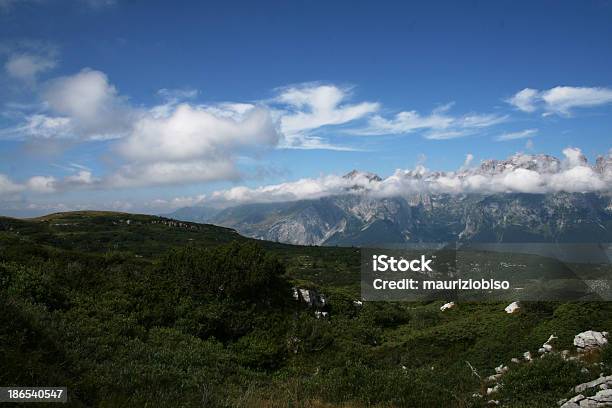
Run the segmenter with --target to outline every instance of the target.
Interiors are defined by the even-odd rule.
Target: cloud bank
[[[239,187],[218,191],[206,196],[200,196],[195,202],[201,204],[226,205],[288,201],[307,199],[314,199],[337,194],[366,194],[377,197],[409,196],[415,194],[485,194],[508,193],[535,193],[539,194],[563,192],[576,193],[598,192],[607,193],[612,192],[612,152],[599,157],[595,166],[590,166],[579,148],[565,148],[563,161],[549,155],[539,155],[517,154],[505,160],[485,160],[478,167],[468,168],[474,156],[468,154],[462,168],[455,172],[445,172],[431,171],[420,165],[414,169],[406,170],[398,169],[389,177],[380,179],[368,173],[353,173],[349,176],[328,175],[317,178],[306,178],[291,182],[253,188]]]

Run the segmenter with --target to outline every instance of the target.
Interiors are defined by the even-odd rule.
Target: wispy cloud
[[[364,102],[352,104],[346,102],[351,96],[351,88],[342,88],[334,85],[304,84],[303,85],[281,88],[273,101],[279,105],[280,129],[284,136],[284,140],[281,147],[313,149],[325,148],[336,150],[344,150],[348,148],[333,145],[312,134],[312,131],[326,127],[346,124],[367,116],[377,111],[381,106],[375,102]]]
[[[518,92],[505,101],[522,111],[530,113],[540,110],[545,115],[555,114],[565,116],[570,116],[575,109],[602,106],[612,103],[612,89],[603,87],[586,87],[558,86],[550,89],[541,91],[536,89],[526,88]]]
[[[391,118],[376,115],[370,118],[367,127],[347,130],[346,132],[357,135],[367,135],[407,134],[422,131],[425,138],[437,140],[458,138],[472,134],[479,130],[501,124],[509,119],[508,115],[474,113],[459,115],[454,115],[449,112],[454,104],[450,103],[434,109],[430,114],[423,115],[415,111],[401,111]]]
[[[508,141],[520,139],[528,138],[532,137],[536,135],[539,129],[525,129],[525,130],[514,132],[504,133],[497,136],[495,140],[500,141]]]

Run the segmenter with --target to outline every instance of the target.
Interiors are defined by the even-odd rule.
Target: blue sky
[[[612,1],[457,2],[264,2],[175,2],[103,0],[0,0],[0,209],[15,209],[112,208],[154,212],[170,209],[174,198],[192,198],[239,186],[255,187],[332,174],[342,174],[356,168],[386,175],[421,164],[438,171],[459,169],[468,154],[474,155],[473,164],[488,158],[502,159],[516,152],[560,154],[568,146],[578,147],[591,160],[612,148]]]

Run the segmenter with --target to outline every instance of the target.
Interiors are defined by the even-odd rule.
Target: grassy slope
[[[14,270],[31,263],[31,259],[44,259],[34,277],[44,282],[55,261],[67,291],[60,293],[30,293],[31,298],[15,296],[2,299],[4,310],[1,336],[10,344],[3,352],[5,373],[22,373],[21,383],[41,384],[46,381],[69,384],[79,391],[76,395],[87,405],[114,400],[111,405],[129,405],[135,402],[122,399],[131,389],[148,390],[146,385],[128,377],[124,389],[111,387],[120,372],[142,374],[170,389],[178,381],[184,381],[186,389],[202,382],[196,376],[226,368],[228,374],[209,383],[226,385],[228,390],[221,393],[213,384],[204,392],[217,398],[210,405],[341,406],[480,406],[471,396],[480,386],[465,364],[466,359],[484,375],[493,374],[493,368],[530,349],[533,353],[553,333],[559,336],[559,347],[569,348],[574,334],[587,329],[608,330],[612,327],[612,308],[607,303],[529,304],[520,315],[505,315],[502,304],[462,304],[458,309],[443,313],[438,310],[441,303],[368,303],[361,310],[353,307],[352,300],[358,298],[359,250],[352,248],[302,247],[262,242],[266,249],[276,254],[287,266],[287,277],[300,285],[318,288],[328,295],[332,317],[330,321],[315,320],[308,311],[298,310],[298,319],[292,322],[293,308],[257,313],[251,330],[239,338],[219,344],[210,339],[198,339],[189,320],[204,321],[181,315],[181,309],[206,317],[225,312],[224,319],[239,318],[237,311],[215,311],[178,305],[175,312],[180,318],[170,327],[147,324],[147,311],[141,311],[142,302],[132,284],[166,251],[184,246],[211,247],[233,241],[251,242],[230,229],[184,222],[177,224],[160,217],[116,213],[82,212],[56,214],[31,220],[0,219],[0,265]],[[509,406],[545,406],[563,396],[573,384],[585,379],[578,369],[551,361],[516,370],[516,384],[508,383],[502,396]],[[554,378],[559,370],[565,370],[565,382],[553,385],[546,377]],[[286,344],[297,337],[299,344],[288,353]],[[278,320],[277,328],[264,322]],[[202,355],[216,356],[201,361]],[[523,396],[523,389],[534,395]],[[187,400],[195,404],[192,394]],[[109,358],[108,364],[98,359]]]

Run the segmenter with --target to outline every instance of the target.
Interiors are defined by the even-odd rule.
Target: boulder
[[[601,332],[591,330],[580,333],[574,337],[574,345],[577,347],[578,351],[584,351],[601,348],[608,343],[607,332]]]
[[[515,301],[516,302],[513,302],[504,309],[506,313],[511,314],[515,313],[519,311],[521,307],[519,302]]]
[[[449,302],[440,307],[441,312],[442,311],[444,311],[455,308],[456,306],[455,302]]]

